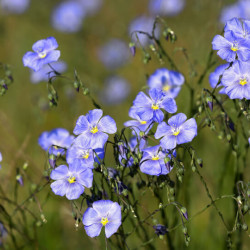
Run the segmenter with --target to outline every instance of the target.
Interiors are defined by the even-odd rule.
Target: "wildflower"
[[[152,33],[154,25],[154,18],[145,16],[140,16],[131,22],[129,29],[129,33],[132,37],[132,41],[137,45],[135,46],[143,46],[143,47],[151,43],[153,43],[152,42],[146,34],[139,33],[138,31],[140,31],[150,34],[148,35],[152,35]],[[160,35],[160,29],[158,25],[157,24],[154,32],[157,39]]]
[[[93,238],[99,235],[103,226],[105,227],[105,234],[108,239],[111,235],[113,235],[117,231],[121,224],[121,209],[120,205],[116,202],[113,202],[109,200],[101,200],[93,202],[92,207],[89,207],[85,212],[82,219],[87,235]]]
[[[105,81],[103,89],[100,93],[100,98],[104,104],[109,105],[111,105],[118,104],[122,102],[126,99],[130,92],[131,87],[127,80],[118,76],[111,76]]]
[[[101,159],[103,159],[104,155],[104,149],[95,149],[95,153],[88,145],[88,141],[84,140],[82,140],[82,138],[77,137],[79,138],[76,138],[72,146],[67,150],[67,154],[66,159],[68,164],[74,164],[74,162],[79,161],[79,164],[84,167],[87,167],[92,169],[94,168],[93,163],[94,165],[94,161],[98,162],[98,160],[97,156]]]
[[[80,3],[73,1],[67,1],[59,4],[55,9],[52,14],[52,24],[55,29],[62,32],[69,33],[73,33],[78,31],[82,28],[83,20],[85,16],[85,12],[82,7]]]
[[[66,195],[67,200],[71,200],[78,199],[80,196],[84,191],[85,187],[89,188],[92,187],[93,175],[93,174],[91,170],[92,169],[84,168],[79,164],[75,163],[77,164],[69,164],[69,168],[65,165],[61,165],[51,171],[50,178],[56,181],[51,184],[52,191],[57,195],[62,196]]]
[[[31,70],[31,74],[30,79],[32,83],[36,84],[43,81],[47,82],[49,79],[55,77],[56,75],[54,71],[54,70],[59,73],[61,74],[62,73],[66,70],[67,66],[67,64],[66,63],[62,61],[57,61],[59,62],[55,62],[51,63],[51,67],[47,64],[43,66],[40,70],[35,72],[36,71]]]
[[[78,138],[82,140],[86,140],[89,144],[89,147],[93,149],[99,148],[103,148],[108,139],[108,134],[112,134],[116,133],[117,129],[115,121],[109,116],[106,116],[102,117],[103,113],[104,112],[100,109],[96,109],[89,111],[89,113],[85,116],[83,115],[79,117],[76,123],[73,133],[77,135],[81,135]]]
[[[224,27],[224,32],[232,31],[234,35],[238,38],[243,39],[249,39],[250,37],[250,21],[248,20],[244,20],[241,22],[238,18],[234,18],[226,22],[225,29]],[[250,2],[249,3],[250,5]]]
[[[175,148],[177,144],[182,144],[184,143],[191,142],[193,139],[197,134],[197,124],[194,118],[192,118],[186,121],[187,118],[185,114],[181,113],[179,113],[176,115],[171,117],[168,121],[169,126],[164,122],[160,123],[157,128],[155,135],[156,140],[157,139],[162,138],[160,141],[160,145],[165,149],[166,149],[170,150]]]
[[[154,88],[160,89],[162,90],[164,95],[171,98],[176,98],[185,80],[183,75],[178,72],[169,70],[165,68],[160,68],[162,69],[157,69],[148,79],[148,84],[151,89]]]
[[[225,92],[229,97],[231,99],[241,99],[246,98],[248,101],[250,98],[250,74],[249,70],[250,64],[249,62],[243,62],[237,61],[233,63],[232,67],[225,71],[221,80],[222,85],[225,87]]]
[[[212,72],[209,76],[209,81],[212,88],[218,87],[216,88],[223,87],[221,83],[219,83],[220,77],[220,76],[222,77],[226,69],[229,68],[229,63],[225,64],[224,64],[217,67],[214,72]],[[219,92],[221,94],[225,94],[224,88],[221,88]]]
[[[136,108],[137,111],[136,111],[141,120],[146,121],[150,121],[151,119],[156,122],[160,123],[163,120],[164,116],[163,111],[162,113],[161,108],[170,113],[175,113],[177,110],[177,108],[175,100],[164,95],[162,91],[157,89],[150,89],[149,92],[149,97],[145,94],[143,92],[139,92],[139,93],[133,103],[133,107]]]
[[[168,16],[174,16],[180,13],[183,9],[185,5],[185,1],[183,0],[150,0],[149,3],[149,10],[153,15]]]
[[[86,15],[90,16],[96,14],[97,12],[100,8],[103,3],[103,0],[90,0],[92,1],[86,0],[78,0],[78,1],[81,5],[83,9],[86,14]]]
[[[55,156],[64,154],[65,149],[69,148],[72,143],[74,139],[74,136],[70,135],[70,133],[65,129],[61,128],[58,128],[54,129],[49,132],[47,131],[42,133],[39,138],[38,141],[38,143],[46,152],[49,148],[49,152],[50,154],[54,154]]]
[[[155,229],[155,233],[159,236],[160,235],[165,235],[166,234],[168,230],[167,229],[164,225],[158,224],[152,227]]]
[[[128,61],[130,57],[129,53],[129,49],[127,45],[123,40],[117,39],[111,39],[98,50],[98,56],[99,60],[103,63],[106,68],[111,70],[116,69],[126,64]]]
[[[250,42],[245,39],[238,38],[232,31],[228,31],[224,33],[224,37],[219,35],[215,36],[212,42],[213,50],[218,50],[217,54],[223,59],[227,61],[228,62],[233,62],[237,58],[242,61],[248,61],[250,58]]]
[[[30,2],[30,0],[1,0],[0,3],[1,6],[5,14],[6,13],[12,13],[21,14],[26,11],[26,10],[29,6]]]
[[[131,107],[129,111],[129,116],[135,120],[130,120],[124,123],[124,126],[133,128],[133,132],[134,130],[138,136],[142,130],[146,135],[150,130],[154,122],[152,119],[148,121],[142,120],[138,114],[137,113],[137,109],[135,107]]]
[[[48,38],[41,40],[38,41],[34,44],[33,44],[32,48],[34,52],[27,52],[23,57],[23,62],[24,66],[28,67],[36,71],[41,70],[44,65],[57,61],[60,56],[60,52],[59,50],[55,50],[58,46],[56,39],[53,37],[48,37]]]
[[[158,176],[161,175],[165,175],[169,173],[172,169],[172,165],[171,167],[170,165],[165,163],[164,159],[167,157],[171,158],[171,156],[168,151],[160,149],[160,145],[156,145],[158,146],[149,147],[143,150],[143,156],[140,163],[140,168],[141,172],[145,173],[145,174]]]

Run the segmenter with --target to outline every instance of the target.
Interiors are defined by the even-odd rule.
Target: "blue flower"
[[[45,81],[47,82],[48,80],[56,75],[52,69],[53,68],[53,69],[59,73],[63,73],[67,68],[67,64],[66,63],[62,61],[57,61],[59,62],[55,62],[51,63],[52,68],[51,67],[47,64],[43,66],[40,70],[35,72],[36,71],[31,70],[31,74],[30,79],[32,83],[36,84],[40,82]]]
[[[100,94],[100,98],[104,104],[109,105],[119,104],[125,100],[129,94],[131,89],[130,85],[127,81],[127,80],[118,76],[113,76],[111,77],[110,77],[105,81],[103,89],[101,93]]]
[[[152,119],[148,121],[142,120],[138,114],[137,113],[137,109],[135,107],[131,107],[129,111],[129,116],[135,120],[130,120],[124,123],[124,126],[129,127],[131,127],[136,133],[139,137],[139,135],[141,131],[145,133],[146,134],[148,133],[153,125],[154,121]]]
[[[153,43],[152,42],[147,35],[136,32],[134,31],[142,31],[148,33],[149,35],[153,35],[152,34],[154,23],[154,18],[145,16],[141,16],[139,17],[138,17],[134,20],[131,23],[129,27],[129,33],[132,37],[133,42],[138,46],[142,45],[143,47],[151,43]],[[156,38],[159,38],[160,34],[160,30],[159,26],[156,26],[155,33]],[[139,38],[139,43],[138,41]]]
[[[148,121],[152,120],[159,123],[163,120],[164,116],[163,111],[162,113],[161,108],[170,113],[175,113],[177,110],[177,108],[175,100],[164,95],[162,91],[158,89],[150,89],[149,92],[149,98],[145,93],[141,92],[140,91],[133,103],[133,108],[135,108],[138,115],[142,121]]]
[[[104,157],[104,149],[95,149],[95,153],[90,147],[89,149],[89,145],[88,141],[84,140],[80,137],[79,137],[77,138],[76,138],[73,144],[67,151],[66,159],[68,164],[75,164],[75,162],[79,162],[79,164],[83,167],[91,168],[92,169],[94,168],[93,163],[94,165],[94,161],[99,162],[97,157],[96,154],[97,154],[100,159],[103,159]]]
[[[168,16],[174,16],[180,13],[183,9],[185,5],[185,1],[183,0],[150,0],[149,5],[149,10],[153,15]]]
[[[233,18],[238,17],[236,18],[249,19],[250,17],[250,0],[240,0],[234,4],[227,6],[222,9],[220,20],[223,23]]]
[[[62,196],[66,195],[67,200],[74,200],[79,198],[80,196],[84,191],[85,187],[89,188],[92,187],[93,175],[92,170],[87,168],[83,168],[80,164],[69,164],[69,168],[65,165],[61,165],[51,171],[50,178],[56,181],[51,184],[52,191],[57,195]]]
[[[78,1],[82,6],[83,9],[87,16],[88,15],[93,15],[97,13],[97,12],[100,8],[103,2],[103,0],[78,0]]]
[[[224,32],[232,31],[235,36],[235,37],[243,39],[249,39],[250,37],[250,21],[248,20],[244,20],[241,22],[238,18],[234,18],[226,22],[225,29],[224,27]]]
[[[55,29],[62,32],[69,33],[73,33],[78,31],[82,28],[83,20],[85,16],[85,12],[82,7],[80,3],[73,1],[67,1],[59,4],[53,12],[52,15],[52,24]]]
[[[130,58],[130,54],[128,45],[123,41],[119,39],[111,39],[98,50],[98,56],[99,60],[103,63],[106,68],[112,70],[112,69],[116,69],[126,64]]]
[[[217,85],[217,88],[222,87],[223,87],[221,83],[219,84],[218,84],[220,76],[222,76],[227,68],[229,68],[229,63],[225,64],[224,64],[217,67],[214,72],[212,72],[209,76],[209,81],[212,88],[215,88]],[[225,89],[223,88],[221,88],[219,92],[221,94],[225,94]]]
[[[103,148],[108,139],[108,134],[112,134],[116,133],[117,129],[115,121],[109,116],[106,116],[102,117],[103,113],[104,112],[100,109],[96,109],[89,111],[89,113],[85,116],[83,115],[79,117],[76,123],[76,125],[73,132],[75,135],[80,135],[81,140],[85,141],[86,140],[89,144],[89,148],[95,149],[99,148]]]
[[[2,161],[2,153],[0,151],[0,164]],[[0,165],[0,170],[1,168],[1,163]]]
[[[121,224],[121,209],[120,205],[116,202],[113,202],[109,200],[98,200],[100,201],[95,201],[92,205],[92,207],[89,207],[84,213],[82,221],[85,227],[85,230],[88,236],[93,237],[99,236],[100,233],[103,226],[105,227],[105,234],[107,239],[117,231]]]
[[[192,118],[186,121],[187,118],[185,114],[181,113],[179,113],[176,115],[171,117],[168,121],[169,126],[164,122],[160,123],[157,128],[155,135],[156,140],[157,139],[162,138],[160,141],[160,145],[165,149],[171,150],[175,148],[177,145],[189,142],[191,142],[193,139],[197,134],[197,124],[194,118]]]
[[[132,156],[128,159],[127,157],[127,153],[130,152],[138,154],[141,151],[146,147],[147,143],[147,141],[143,138],[138,138],[135,136],[133,136],[128,143],[127,147],[125,143],[121,146],[122,148],[122,150],[120,150],[119,159],[121,165],[124,166],[125,166],[122,161],[123,159],[127,160],[126,166],[130,167],[134,164],[134,160]]]
[[[249,69],[250,67],[250,63],[248,62],[243,62],[237,61],[233,63],[232,67],[225,71],[221,80],[222,85],[225,87],[225,92],[229,97],[231,99],[241,99],[246,98],[248,101],[250,98],[250,73]]]
[[[69,148],[71,144],[72,144],[74,140],[74,136],[69,133],[66,129],[61,128],[58,128],[54,129],[49,132],[43,132],[40,136],[38,140],[38,143],[46,152],[49,148],[49,153],[52,154],[57,155],[64,154],[64,150],[65,151],[63,148]],[[58,148],[58,147],[62,147],[62,148]]]
[[[151,89],[153,88],[157,88],[162,90],[164,95],[165,95],[171,98],[176,98],[185,80],[183,75],[178,72],[172,71],[165,68],[160,68],[162,69],[157,69],[148,79],[148,84]]]
[[[238,38],[232,31],[228,31],[224,33],[224,37],[219,35],[216,35],[213,40],[212,43],[213,50],[218,50],[217,54],[223,59],[227,61],[228,62],[233,62],[237,58],[242,61],[246,61],[250,60],[250,41],[249,41],[245,39]]]
[[[145,173],[145,174],[157,176],[161,175],[165,175],[169,173],[172,169],[172,167],[169,163],[165,163],[164,160],[167,157],[171,158],[171,156],[168,151],[160,149],[160,145],[156,145],[158,146],[149,147],[143,150],[143,156],[140,163],[140,168],[141,172]]]
[[[48,37],[48,38],[41,40],[38,41],[34,44],[33,44],[32,48],[34,52],[27,52],[23,57],[23,62],[24,66],[28,67],[34,70],[35,71],[42,69],[44,65],[57,61],[60,56],[60,52],[59,50],[55,50],[58,46],[56,39],[53,37]]]
[[[13,13],[20,14],[24,12],[29,7],[30,1],[31,0],[1,0],[0,2],[1,6],[4,11],[4,13]]]

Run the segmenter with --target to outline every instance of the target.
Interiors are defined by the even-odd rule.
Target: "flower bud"
[[[131,51],[132,56],[135,56],[136,52],[136,48],[135,43],[131,43],[133,42],[129,43],[130,53]]]

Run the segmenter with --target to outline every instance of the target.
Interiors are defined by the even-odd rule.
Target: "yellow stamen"
[[[146,121],[141,121],[140,123],[143,125],[147,123]]]
[[[159,106],[154,104],[152,104],[151,108],[154,110],[158,110],[159,108]]]
[[[58,146],[54,146],[54,149],[57,150],[58,148]]]
[[[89,155],[89,152],[85,153],[82,157],[82,158],[87,159],[88,159]]]
[[[243,87],[246,83],[247,85],[247,80],[245,79],[240,79],[239,84],[241,84]]]
[[[155,160],[159,160],[159,156],[157,155],[158,156],[154,156],[153,155],[152,160],[157,161]]]
[[[173,132],[174,137],[175,136],[178,136],[180,132],[181,131],[177,130]]]
[[[96,132],[97,134],[98,130],[97,126],[96,126],[91,129],[91,133],[95,134]]]
[[[238,49],[236,46],[232,46],[231,49],[231,50],[235,52],[239,50]]]
[[[41,59],[45,58],[47,54],[44,52],[42,52],[38,54]]]
[[[101,220],[102,225],[104,226],[109,222],[108,219],[103,217]]]
[[[73,176],[72,176],[68,178],[68,182],[71,184],[76,182],[76,178]]]
[[[163,91],[168,92],[170,90],[170,86],[169,85],[166,85],[163,87]]]

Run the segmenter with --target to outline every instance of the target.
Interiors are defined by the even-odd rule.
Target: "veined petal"
[[[114,120],[114,119],[109,116],[105,116],[99,121],[98,125],[98,129],[99,127],[100,131],[110,134],[112,134],[116,133],[117,129],[116,124]]]
[[[79,117],[76,123],[76,125],[73,132],[76,135],[78,135],[88,130],[89,126],[89,123],[85,116],[84,117],[83,115]]]
[[[168,135],[164,136],[160,141],[160,145],[162,146],[162,148],[170,150],[175,148],[177,144],[177,140],[176,136],[172,135]]]
[[[92,187],[93,177],[93,173],[91,169],[87,168],[87,169],[79,174],[77,178],[77,182],[84,186],[88,188]]]
[[[50,185],[50,186],[52,190],[56,195],[63,196],[65,195],[69,186],[69,184],[67,180],[58,180],[54,182]]]
[[[133,105],[136,106],[143,107],[147,106],[151,107],[152,101],[144,92],[139,92],[134,101],[133,100]]]
[[[102,229],[102,225],[101,223],[98,223],[94,224],[87,226],[84,227],[86,232],[88,236],[92,238],[100,235],[101,229]]]
[[[103,111],[100,109],[96,109],[89,111],[88,116],[88,120],[91,125],[96,125],[101,118],[103,114]]]
[[[160,107],[162,108],[169,113],[175,113],[177,110],[177,106],[175,100],[172,98],[165,97],[161,103]]]
[[[95,210],[91,207],[89,207],[84,213],[83,215],[82,222],[85,226],[89,226],[93,224],[97,224],[100,223],[101,219],[101,218]]]
[[[116,233],[121,224],[121,222],[116,223],[112,222],[108,223],[107,224],[105,227],[105,234],[107,238],[108,238],[115,233]]]
[[[104,216],[106,217],[113,204],[113,202],[109,200],[98,200],[100,201],[96,201],[93,203],[93,207],[98,214],[102,217]]]
[[[156,131],[155,135],[154,135],[156,139],[158,139],[164,136],[169,133],[170,133],[171,129],[170,125],[169,127],[165,122],[163,122],[159,124]]]
[[[160,161],[146,160],[140,164],[140,168],[141,172],[142,172],[149,175],[154,175],[159,176],[161,172],[161,168],[159,162]]]
[[[177,137],[177,144],[180,144],[189,142],[193,140],[193,139],[197,134],[197,124],[195,119],[193,118],[191,118],[181,125],[180,130],[180,132],[178,136]]]
[[[69,184],[69,186],[66,192],[66,198],[69,200],[74,200],[79,198],[80,196],[84,191],[84,187],[80,184],[76,182],[77,183],[73,183]]]
[[[219,50],[227,48],[227,49],[229,48],[230,50],[231,44],[227,39],[226,39],[220,35],[216,35],[213,40],[212,42],[212,46],[213,50]]]
[[[52,171],[50,175],[50,178],[54,180],[58,180],[63,179],[67,176],[68,172],[68,167],[65,165],[61,165],[59,166],[53,170]]]
[[[168,121],[168,123],[169,125],[174,127],[178,127],[183,124],[186,120],[187,118],[185,114],[183,113],[180,113],[176,114],[177,115],[171,117]]]

